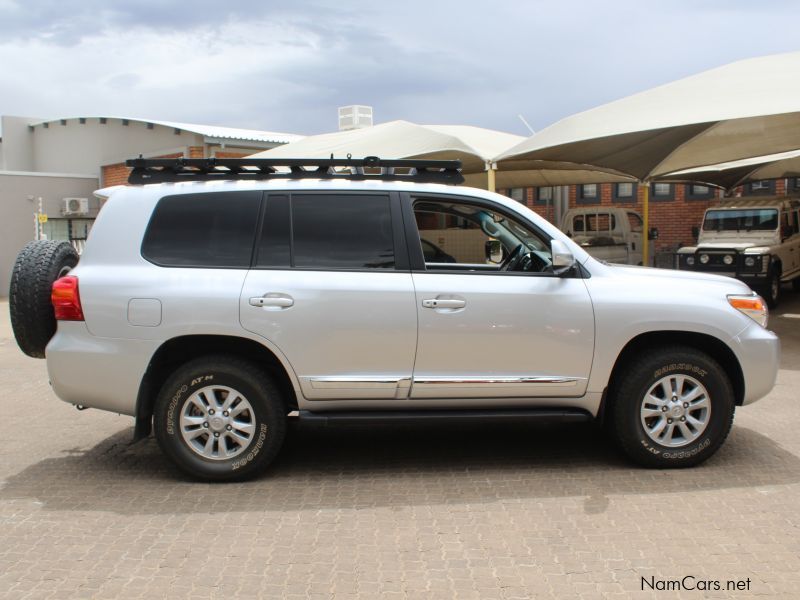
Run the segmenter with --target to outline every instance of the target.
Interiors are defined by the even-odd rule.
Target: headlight
[[[695,258],[692,256],[690,256],[686,258],[686,264],[690,266],[693,266],[695,263]]]
[[[756,263],[755,257],[749,256],[747,257],[746,257],[744,262],[747,267],[754,267]]]
[[[727,298],[730,305],[752,319],[762,327],[766,328],[768,321],[768,309],[766,303],[761,297],[756,294],[750,295],[729,295]]]
[[[723,260],[724,264],[728,265],[732,265],[734,261],[734,259],[732,255],[724,255]]]
[[[700,257],[700,262],[703,264],[707,264],[709,261],[709,255],[705,254],[702,254]]]

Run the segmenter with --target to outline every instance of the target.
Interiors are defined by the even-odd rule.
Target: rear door
[[[398,195],[386,193],[355,193],[305,192],[301,193],[272,193],[267,196],[253,267],[247,275],[241,294],[240,315],[242,326],[272,342],[288,359],[308,400],[406,398],[410,386],[417,333],[415,299],[401,223]]]

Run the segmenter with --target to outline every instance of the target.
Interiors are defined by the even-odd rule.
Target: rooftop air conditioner
[[[63,198],[63,205],[62,212],[64,216],[72,216],[85,215],[89,213],[88,198]]]

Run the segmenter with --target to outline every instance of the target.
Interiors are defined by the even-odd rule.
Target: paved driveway
[[[56,399],[48,387],[44,362],[24,357],[15,347],[8,323],[6,302],[0,303],[0,596],[14,598],[212,597],[217,598],[409,598],[656,597],[724,597],[728,579],[750,588],[732,595],[800,596],[800,320],[774,315],[772,323],[783,339],[784,355],[778,385],[768,398],[738,412],[730,440],[714,458],[699,468],[681,471],[649,471],[631,467],[591,428],[464,427],[351,429],[328,432],[294,430],[276,466],[260,480],[244,484],[210,485],[187,482],[169,466],[152,440],[130,446],[132,419],[91,410],[80,412]],[[697,586],[701,580],[719,580],[724,591],[650,591],[688,576],[682,583]],[[786,302],[781,312],[800,313],[800,297]]]

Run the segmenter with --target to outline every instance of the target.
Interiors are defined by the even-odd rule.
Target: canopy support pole
[[[492,192],[496,192],[496,172],[493,163],[487,161],[486,165],[487,173],[487,190]]]
[[[639,183],[643,186],[643,208],[642,212],[643,222],[643,233],[642,262],[642,266],[649,266],[649,247],[650,243],[649,228],[649,196],[650,186],[649,181],[643,181]]]

